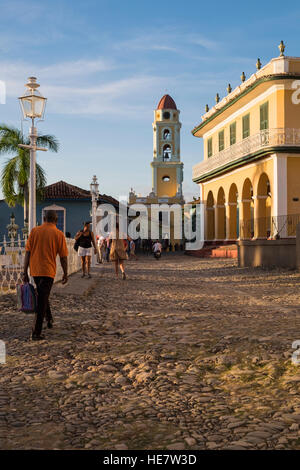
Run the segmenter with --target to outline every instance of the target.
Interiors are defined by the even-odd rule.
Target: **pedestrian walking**
[[[26,244],[25,251],[24,269],[23,278],[24,282],[29,282],[28,268],[30,268],[30,274],[34,279],[37,290],[37,308],[32,329],[31,340],[43,340],[42,329],[44,318],[46,318],[48,328],[53,328],[53,319],[49,299],[51,290],[56,273],[56,261],[57,255],[59,255],[63,273],[62,283],[65,284],[68,280],[68,274],[67,261],[68,251],[64,234],[56,227],[57,221],[57,215],[55,211],[47,211],[42,225],[32,229]]]
[[[153,251],[154,257],[158,260],[161,256],[162,250],[162,246],[160,242],[158,241],[160,240],[156,240],[156,241],[153,246]]]
[[[110,260],[110,247],[111,241],[109,237],[109,235],[106,239],[106,261],[109,262]]]
[[[135,243],[132,239],[129,243],[130,248],[130,252],[129,259],[135,258],[133,259],[137,260],[138,259],[135,253]]]
[[[75,236],[75,240],[79,246],[78,250],[78,254],[81,258],[82,274],[81,278],[85,277],[86,272],[88,278],[91,278],[90,270],[92,251],[92,245],[94,248],[94,253],[97,254],[97,248],[93,232],[90,229],[90,221],[85,222],[82,230],[77,232]]]
[[[122,279],[125,280],[126,278],[125,267],[124,262],[127,258],[126,250],[125,246],[124,241],[131,240],[129,237],[124,234],[122,239],[119,230],[119,224],[117,221],[116,226],[116,230],[110,234],[109,239],[110,237],[110,259],[113,263],[114,261],[116,277],[118,278],[119,270],[119,266],[122,274]]]
[[[127,256],[127,260],[131,259],[130,258],[130,242],[128,240],[124,240],[124,243]]]
[[[98,240],[98,246],[99,262],[102,263],[105,261],[106,247],[106,242],[104,237],[102,236],[100,236]]]

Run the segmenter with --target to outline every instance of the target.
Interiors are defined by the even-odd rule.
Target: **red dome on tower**
[[[170,95],[166,94],[160,100],[157,109],[173,109],[177,110],[176,104],[172,97]]]

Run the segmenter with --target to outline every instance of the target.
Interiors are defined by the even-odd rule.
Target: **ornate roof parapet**
[[[202,123],[213,115],[213,114],[222,109],[222,108],[261,78],[264,77],[280,74],[289,74],[288,62],[292,60],[300,60],[300,57],[292,57],[284,56],[285,45],[282,40],[278,47],[280,51],[280,56],[271,59],[266,65],[262,66],[260,59],[258,58],[256,65],[257,69],[255,73],[253,73],[247,80],[244,72],[242,72],[241,79],[242,83],[232,90],[230,83],[227,88],[228,95],[221,99],[220,98],[218,92],[215,98],[216,104],[210,108],[206,105],[205,112],[201,117]]]

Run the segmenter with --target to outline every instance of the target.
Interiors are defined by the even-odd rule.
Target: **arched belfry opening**
[[[167,145],[164,145],[163,150],[163,161],[170,161],[172,157],[172,150],[170,145],[169,144],[165,144]]]
[[[166,141],[170,140],[171,136],[171,134],[169,129],[165,129],[163,132],[163,140],[168,140]]]

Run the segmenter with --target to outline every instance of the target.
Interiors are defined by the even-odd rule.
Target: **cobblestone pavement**
[[[127,263],[128,280],[114,280],[111,263],[98,268],[91,286],[83,295],[56,291],[52,298],[56,327],[46,332],[47,340],[41,343],[27,341],[32,316],[16,312],[14,296],[0,297],[0,338],[7,344],[7,364],[0,364],[0,448],[5,449],[292,449],[300,449],[300,366],[291,364],[292,342],[300,338],[300,311],[299,274],[291,271],[236,268],[236,260],[200,259],[170,254],[159,261],[149,258]]]

